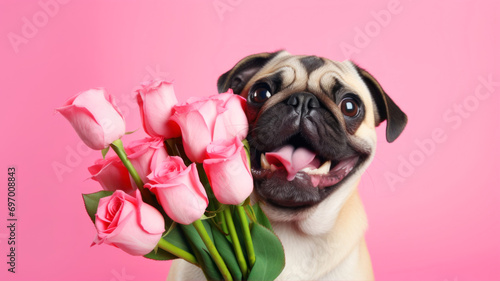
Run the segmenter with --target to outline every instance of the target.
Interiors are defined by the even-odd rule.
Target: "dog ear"
[[[397,139],[404,129],[407,124],[408,120],[407,116],[386,93],[376,79],[372,75],[362,68],[354,64],[359,74],[369,90],[376,105],[380,117],[378,125],[383,121],[387,119],[386,138],[389,143],[390,143]]]
[[[225,73],[220,76],[217,82],[218,92],[223,93],[227,91],[228,89],[232,89],[234,93],[239,95],[244,88],[247,83],[265,64],[277,55],[284,51],[279,51],[272,53],[261,53],[248,56],[239,61],[234,67]]]

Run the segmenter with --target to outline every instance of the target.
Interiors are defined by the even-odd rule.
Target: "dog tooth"
[[[273,172],[277,170],[277,167],[273,164],[271,164],[270,167],[271,171],[273,171]]]
[[[264,154],[261,154],[261,167],[264,169],[270,169],[271,167],[271,166],[268,161]]]
[[[331,161],[327,161],[321,165],[317,170],[317,173],[320,174],[326,174],[330,171],[331,165]]]
[[[326,161],[325,163],[318,168],[316,169],[312,169],[308,167],[301,170],[302,171],[309,174],[314,175],[324,175],[329,173],[331,165],[331,161]]]

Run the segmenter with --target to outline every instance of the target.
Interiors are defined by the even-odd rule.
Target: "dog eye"
[[[250,96],[250,100],[255,103],[262,103],[264,102],[272,96],[272,94],[269,88],[263,85],[264,86],[259,86],[253,90]]]
[[[349,97],[342,99],[340,106],[342,113],[346,116],[351,117],[355,117],[359,112],[359,105],[357,101],[353,98]]]

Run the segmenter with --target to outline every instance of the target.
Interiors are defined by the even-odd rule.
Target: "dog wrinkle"
[[[316,56],[307,56],[299,59],[303,66],[306,70],[308,75],[309,75],[314,71],[324,65],[325,63],[323,59]]]

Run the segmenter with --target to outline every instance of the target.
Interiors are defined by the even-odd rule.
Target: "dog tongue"
[[[287,145],[275,151],[266,153],[265,156],[269,163],[278,167],[284,167],[288,173],[287,180],[292,181],[295,177],[298,171],[308,167],[315,169],[319,168],[319,160],[315,158],[316,154],[307,149],[301,147],[296,149],[291,145]]]

